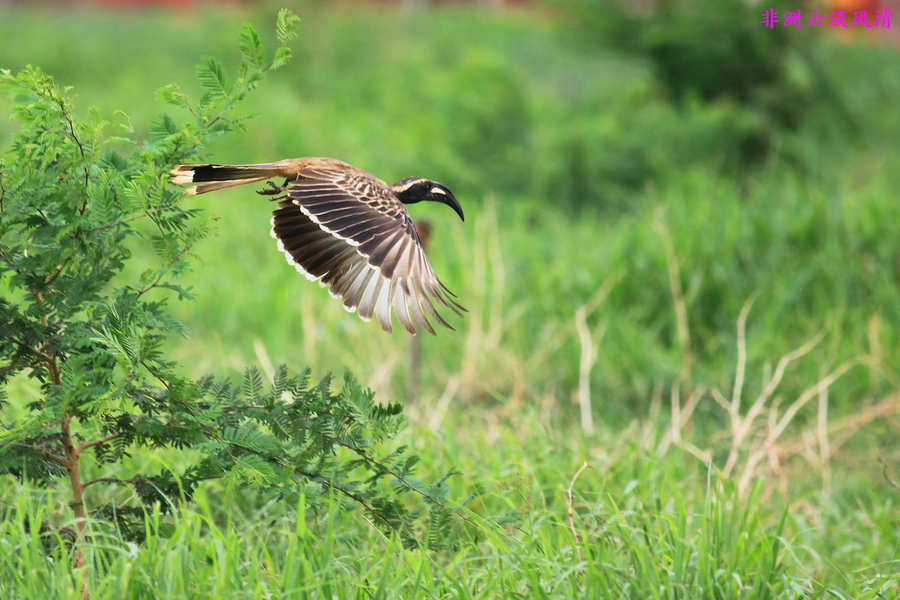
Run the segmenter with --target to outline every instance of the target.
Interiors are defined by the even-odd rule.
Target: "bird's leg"
[[[274,182],[270,181],[267,182],[267,188],[262,190],[258,190],[257,193],[261,195],[265,195],[274,196],[284,191],[288,186],[288,180],[285,180],[284,184],[280,186],[276,185]]]

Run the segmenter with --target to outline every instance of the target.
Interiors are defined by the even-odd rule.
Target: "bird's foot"
[[[258,194],[263,195],[274,196],[279,194],[287,188],[288,183],[286,180],[283,185],[279,186],[273,182],[269,181],[267,184],[267,188],[257,191]]]

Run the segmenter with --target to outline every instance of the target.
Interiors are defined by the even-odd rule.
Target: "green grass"
[[[207,149],[211,161],[254,162],[303,155],[337,156],[391,181],[416,173],[452,187],[468,216],[461,224],[444,207],[415,206],[412,212],[436,225],[429,257],[437,272],[470,311],[453,332],[421,339],[422,372],[409,372],[410,339],[361,322],[287,266],[268,236],[269,206],[249,191],[238,190],[186,200],[218,216],[219,236],[202,242],[196,270],[188,279],[199,299],[172,307],[194,333],[170,349],[189,375],[240,373],[247,364],[311,366],[316,377],[349,368],[385,402],[407,402],[411,377],[420,379],[418,398],[406,407],[412,426],[402,439],[420,453],[423,479],[456,466],[455,498],[483,489],[453,533],[454,551],[407,551],[353,514],[313,514],[239,490],[210,486],[184,512],[157,520],[173,529],[136,547],[120,542],[115,531],[95,530],[91,587],[94,598],[356,598],[887,598],[900,596],[897,390],[900,385],[900,209],[896,199],[900,169],[900,56],[890,48],[845,47],[823,39],[815,48],[857,129],[850,134],[833,106],[813,103],[802,126],[775,136],[779,151],[750,166],[736,163],[735,147],[752,116],[731,101],[670,103],[645,55],[572,37],[565,20],[534,11],[490,12],[458,8],[402,11],[306,5],[293,62],[263,83],[246,132]],[[253,21],[266,37],[275,7],[176,13],[0,10],[3,20],[15,23],[0,43],[0,67],[16,69],[33,62],[76,90],[81,110],[96,104],[110,121],[123,109],[140,132],[164,108],[152,91],[173,81],[194,92],[192,68],[201,54],[231,55],[241,21]],[[5,517],[0,524],[0,591],[9,598],[75,598],[79,578],[23,522],[67,525],[65,498],[3,482]],[[819,343],[791,363],[755,418],[746,420],[785,356],[820,334]],[[576,403],[585,385],[591,392],[595,432],[583,434]],[[31,382],[15,380],[9,390],[13,411],[39,393]],[[154,470],[179,457],[143,454],[130,460]],[[797,410],[782,435],[768,435],[792,407]],[[597,354],[583,371],[585,331]],[[0,120],[0,142],[5,145],[16,124]],[[826,389],[818,384],[843,365],[851,365]],[[108,466],[89,465],[92,478],[108,473]],[[727,478],[722,475],[733,451],[737,460]],[[747,435],[735,442],[741,423],[751,423]],[[136,264],[152,254],[138,245]]]
[[[156,515],[148,521],[149,540],[141,547],[117,541],[115,532],[95,528],[89,550],[99,567],[92,575],[93,598],[191,597],[286,598],[328,597],[465,598],[536,597],[621,598],[888,598],[897,593],[895,505],[869,490],[849,505],[815,494],[800,494],[791,507],[774,500],[765,480],[758,480],[747,498],[739,498],[733,485],[692,466],[689,458],[677,453],[660,462],[640,436],[624,436],[603,451],[544,431],[541,424],[526,416],[514,424],[520,437],[506,436],[504,444],[491,443],[498,453],[485,462],[476,449],[490,440],[482,433],[464,443],[426,444],[422,449],[426,462],[455,460],[466,473],[461,484],[468,485],[472,478],[492,483],[466,513],[469,522],[459,526],[453,551],[406,550],[354,515],[327,512],[297,520],[304,506],[287,506],[226,489],[204,490],[195,505],[176,516],[164,538],[154,534],[168,519]],[[28,517],[33,531],[42,520],[55,521],[55,507],[33,491],[17,494],[17,508],[0,525],[4,546],[1,585],[9,598],[76,597],[77,581],[63,558],[47,559],[42,544],[54,545],[53,540],[28,533],[22,521]],[[583,458],[592,465],[574,479]]]

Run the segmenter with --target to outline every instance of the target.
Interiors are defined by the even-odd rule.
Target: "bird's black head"
[[[463,210],[452,192],[442,184],[421,178],[415,177],[407,177],[390,186],[391,190],[398,199],[405,204],[411,204],[424,201],[431,201],[440,202],[448,205],[464,220]]]

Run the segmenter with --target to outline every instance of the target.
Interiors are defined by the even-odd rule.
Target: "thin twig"
[[[184,247],[173,257],[153,283],[139,290],[136,298],[138,298],[145,293],[157,287],[167,272],[188,249],[187,247]]]
[[[152,216],[151,213],[164,211],[167,207],[161,206],[155,208],[146,210],[130,218],[100,226],[91,228],[81,229],[79,233],[89,233],[114,228],[139,219]]]
[[[101,478],[93,479],[83,484],[83,487],[86,488],[92,485],[100,483],[113,483],[133,485],[139,483],[147,483],[150,481],[142,478],[126,479],[111,477],[103,477]]]

